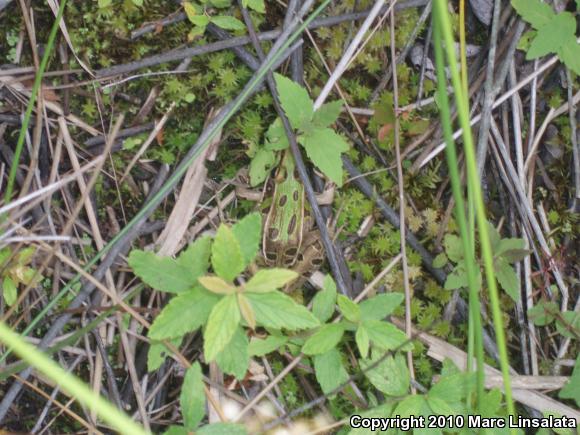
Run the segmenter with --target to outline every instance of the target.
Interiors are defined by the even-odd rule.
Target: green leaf
[[[283,125],[281,118],[277,117],[273,123],[269,127],[266,133],[266,138],[265,149],[272,151],[279,151],[287,149],[289,146],[288,138]]]
[[[558,51],[558,54],[560,58],[570,70],[574,72],[575,74],[580,75],[580,44],[578,44],[575,37],[571,37],[568,41],[563,44]]]
[[[210,19],[208,16],[204,14],[199,14],[201,15],[196,15],[189,18],[190,20],[196,27],[194,30],[198,30],[194,33],[195,36],[203,34],[205,31],[206,26],[210,23]]]
[[[366,320],[362,322],[360,327],[364,327],[372,343],[378,348],[386,350],[391,350],[399,348],[404,343],[408,341],[408,338],[403,331],[399,330],[397,327],[390,323],[373,320]],[[401,350],[409,350],[413,348],[412,344],[410,342],[401,347]]]
[[[337,295],[337,303],[341,312],[346,319],[354,323],[359,322],[361,317],[361,311],[358,305],[346,296],[342,295]]]
[[[553,322],[555,318],[553,313],[559,313],[559,309],[556,303],[551,301],[541,301],[533,307],[527,311],[527,315],[533,322],[537,326],[545,326]]]
[[[186,372],[183,383],[180,396],[180,404],[185,428],[193,430],[197,427],[205,415],[205,398],[201,367],[199,362],[194,362]]]
[[[464,258],[463,245],[461,240],[458,236],[451,234],[447,234],[444,239],[444,243],[445,251],[449,259],[455,263],[461,262]]]
[[[242,328],[238,326],[232,338],[225,349],[220,352],[216,357],[216,362],[221,370],[226,373],[235,376],[238,380],[242,380],[246,375],[249,365],[248,339]]]
[[[367,358],[370,344],[370,339],[368,335],[367,330],[363,327],[358,327],[355,336],[355,340],[361,356],[363,358]]]
[[[245,292],[263,293],[270,292],[281,288],[298,277],[298,274],[292,270],[280,268],[274,268],[270,269],[260,269],[245,285]]]
[[[12,306],[16,302],[17,298],[17,286],[11,277],[5,275],[3,282],[2,291],[3,297],[5,301],[8,306]]]
[[[466,287],[468,286],[468,282],[467,273],[463,261],[460,262],[452,271],[446,278],[444,289],[451,290]]]
[[[246,429],[243,425],[230,423],[215,423],[213,424],[204,426],[196,430],[195,434],[198,435],[247,435]]]
[[[315,316],[323,323],[330,319],[335,310],[335,306],[337,297],[337,292],[336,285],[331,276],[327,274],[324,279],[323,284],[323,289],[316,294],[313,299],[312,311]]]
[[[315,126],[320,128],[324,128],[329,126],[336,121],[341,112],[343,105],[343,100],[337,100],[335,101],[324,104],[316,111],[314,113],[312,121]]]
[[[258,251],[261,238],[262,218],[260,213],[255,212],[249,214],[243,218],[232,227],[232,232],[239,243],[244,263],[244,268],[248,266],[255,258]]]
[[[465,398],[470,390],[473,383],[474,377],[462,372],[455,374],[441,377],[439,381],[431,387],[428,396],[434,398],[436,397],[449,403],[459,402]]]
[[[235,295],[229,295],[224,297],[215,305],[210,314],[205,328],[204,337],[204,353],[206,361],[210,362],[214,360],[218,353],[222,351],[230,342],[235,332],[240,321],[241,316]]]
[[[245,29],[245,25],[239,20],[231,16],[214,16],[210,18],[211,22],[217,26],[223,29],[230,30],[241,30]]]
[[[410,384],[410,376],[403,354],[397,353],[395,357],[388,356],[375,367],[369,370],[367,368],[376,363],[383,355],[375,351],[371,360],[360,360],[360,365],[368,380],[380,391],[390,396],[404,396],[408,391]]]
[[[202,236],[192,243],[184,250],[180,254],[177,259],[177,263],[189,269],[190,277],[199,277],[207,273],[209,266],[209,261],[211,250],[211,245],[212,239],[208,236]]]
[[[511,251],[518,250],[525,250],[525,241],[520,238],[505,238],[498,241],[497,249],[493,252],[495,256],[503,256],[507,253]]]
[[[561,47],[569,41],[571,35],[575,35],[576,23],[574,16],[566,11],[557,15],[539,29],[536,37],[532,42],[526,56],[526,60],[534,59],[550,53],[557,53]]]
[[[242,251],[238,240],[231,229],[226,224],[221,224],[218,229],[212,246],[211,259],[213,268],[217,275],[231,283],[245,268]]]
[[[263,183],[270,171],[273,167],[276,162],[275,154],[273,151],[261,148],[256,152],[250,163],[249,173],[251,186],[255,186],[261,183]]]
[[[197,16],[197,12],[195,8],[192,3],[188,1],[184,1],[183,3],[183,7],[187,17],[194,25],[193,18]]]
[[[441,268],[448,264],[448,259],[445,253],[441,251],[434,259],[432,265],[436,268]]]
[[[264,0],[242,0],[242,3],[244,7],[253,9],[257,12],[261,13],[265,13],[265,5]]]
[[[230,7],[232,2],[230,1],[232,0],[209,0],[211,4],[212,5],[217,8],[223,8]]]
[[[348,143],[339,135],[329,128],[323,129],[316,129],[307,134],[301,135],[297,138],[306,151],[308,156],[311,160],[330,180],[334,182],[340,187],[343,181],[342,176],[342,165],[341,154],[349,149]]]
[[[306,89],[289,79],[281,75],[276,73],[275,78],[277,89],[279,96],[280,102],[293,128],[300,130],[311,121],[314,112],[312,100],[310,98]]]
[[[240,293],[236,293],[237,300],[241,315],[244,320],[251,329],[255,330],[257,325],[256,326],[255,314],[253,309],[249,301],[244,294]]]
[[[330,324],[325,324],[307,339],[302,349],[302,352],[307,355],[317,355],[325,353],[336,346],[340,341],[344,333],[344,326],[340,323],[332,323]]]
[[[219,300],[218,296],[199,287],[187,292],[179,295],[173,298],[169,302],[155,319],[148,332],[148,337],[155,340],[160,340],[168,338],[180,337],[187,333],[195,330],[204,325],[208,318],[210,313],[215,305]]]
[[[246,296],[254,309],[257,323],[267,328],[280,329],[285,328],[289,330],[295,330],[311,328],[319,325],[318,319],[312,315],[312,313],[289,297],[277,291],[265,293],[247,293]]]
[[[514,9],[521,15],[523,19],[537,29],[547,24],[555,15],[555,13],[550,5],[539,0],[512,0],[511,2]]]
[[[556,317],[556,327],[559,333],[565,337],[570,338],[578,338],[580,335],[580,312],[568,311],[560,313],[561,319]]]
[[[558,395],[561,399],[571,399],[575,401],[578,407],[580,404],[580,356],[578,356],[576,360],[575,366],[572,375],[569,380],[560,391]]]
[[[400,293],[393,292],[389,293],[384,293],[365,300],[359,303],[361,314],[361,320],[382,320],[393,312],[404,300],[404,294]]]
[[[147,368],[148,372],[151,372],[157,370],[171,353],[161,341],[151,340],[147,358]],[[181,342],[182,337],[178,337],[168,341],[174,346],[178,347]]]
[[[429,406],[435,414],[440,415],[448,416],[453,415],[458,415],[459,413],[456,406],[453,406],[443,399],[439,397],[434,397],[427,395],[426,399]]]
[[[196,285],[198,276],[194,270],[169,257],[159,256],[151,252],[147,252],[139,250],[134,250],[129,255],[128,262],[136,275],[140,277],[143,282],[157,290],[173,293],[182,293],[191,289]]]
[[[215,276],[205,276],[197,279],[201,285],[212,293],[224,295],[228,294],[232,294],[236,292],[236,287],[226,282],[222,278]]]
[[[275,336],[271,335],[264,339],[252,338],[249,344],[249,352],[250,356],[263,356],[272,352],[278,349],[282,346],[288,342],[288,338],[283,336]]]
[[[324,394],[328,394],[335,389],[348,380],[348,374],[343,365],[340,352],[335,348],[334,348],[322,354],[316,355],[313,359],[314,367],[316,378]]]
[[[519,301],[520,297],[520,291],[519,278],[512,267],[502,256],[494,261],[496,275],[497,279],[501,286],[504,290],[515,302]]]
[[[178,426],[172,425],[162,434],[165,435],[189,435],[191,432],[185,428],[181,426]]]

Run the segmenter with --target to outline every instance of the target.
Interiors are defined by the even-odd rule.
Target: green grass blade
[[[119,433],[128,434],[143,435],[147,433],[144,429],[134,422],[126,415],[119,410],[102,397],[97,395],[78,378],[62,368],[43,353],[22,339],[20,335],[14,332],[4,323],[0,321],[0,340],[12,349],[17,355],[46,376],[51,379],[65,391],[73,396],[84,406],[90,410],[95,412],[106,422],[119,429]]]

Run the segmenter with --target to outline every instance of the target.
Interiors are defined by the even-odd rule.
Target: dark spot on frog
[[[287,197],[288,196],[284,195],[279,199],[279,206],[282,207],[287,203]]]
[[[323,259],[321,258],[313,258],[311,261],[312,265],[317,267],[323,264]]]
[[[276,261],[277,257],[277,256],[275,252],[265,252],[266,259],[270,261]]]
[[[293,199],[296,203],[297,202],[299,198],[299,194],[298,191],[294,191],[293,194]]]
[[[298,251],[296,247],[290,247],[285,251],[285,255],[289,257],[293,258],[296,256],[297,252]]]
[[[294,231],[296,229],[297,219],[295,215],[294,214],[291,218],[289,225],[288,223],[288,227],[287,231],[288,235],[291,235]]]
[[[277,239],[279,234],[279,230],[276,228],[270,228],[269,231],[269,236],[268,236],[270,240],[275,240]]]

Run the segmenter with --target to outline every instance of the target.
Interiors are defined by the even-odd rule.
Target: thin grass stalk
[[[447,91],[441,34],[438,22],[434,22],[433,29],[438,93],[437,97],[441,119],[443,132],[446,143],[445,148],[452,190],[455,201],[455,214],[464,250],[469,292],[469,333],[468,349],[473,350],[470,355],[468,351],[468,370],[472,369],[471,361],[474,350],[477,362],[476,373],[477,384],[476,395],[476,406],[479,413],[484,390],[484,357],[480,307],[478,295],[479,287],[477,280],[473,246],[468,227],[458,165],[457,153],[453,138],[452,123]]]
[[[137,213],[126,226],[121,229],[100,251],[85,264],[83,270],[88,271],[119,241],[154,207],[161,201],[169,190],[175,186],[194,160],[206,149],[208,145],[248,98],[274,64],[284,52],[300,35],[309,24],[324,10],[331,0],[326,0],[321,3],[275,51],[268,55],[264,64],[256,72],[240,94],[223,112],[223,116],[216,122],[211,124],[205,137],[195,144],[187,157],[181,162],[156,195],[151,198]],[[27,335],[48,312],[66,293],[71,291],[76,284],[80,282],[81,276],[78,272],[29,324],[22,334]],[[0,358],[0,362],[4,361],[10,353],[6,351]]]
[[[504,386],[507,407],[509,415],[515,415],[515,410],[510,381],[508,356],[498,291],[493,264],[493,255],[491,247],[483,198],[478,172],[474,146],[469,117],[469,110],[466,98],[463,94],[460,76],[458,71],[456,57],[453,49],[454,45],[451,22],[447,12],[445,0],[435,0],[434,11],[436,28],[440,29],[440,38],[439,43],[445,43],[447,59],[451,75],[451,79],[454,90],[460,125],[463,131],[464,152],[467,170],[467,180],[473,194],[476,220],[479,233],[480,244],[491,308]]]
[[[106,422],[117,428],[119,432],[125,434],[144,435],[148,433],[122,412],[102,397],[92,391],[78,378],[72,374],[67,372],[43,353],[22,339],[18,333],[14,332],[4,322],[0,322],[0,339],[25,361],[52,380],[65,391],[73,396],[84,406],[91,410],[95,410],[100,417]]]
[[[18,167],[33,109],[34,109],[37,97],[39,92],[46,67],[51,54],[58,29],[63,15],[67,0],[62,0],[48,38],[44,53],[37,72],[35,78],[26,110],[15,148],[14,155],[11,165],[5,192],[4,197],[4,204],[8,203],[12,196]],[[5,216],[0,216],[0,220],[4,220]]]

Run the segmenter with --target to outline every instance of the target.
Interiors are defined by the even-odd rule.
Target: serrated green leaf
[[[364,327],[373,345],[384,350],[390,350],[397,349],[401,346],[401,350],[409,350],[413,348],[412,343],[402,344],[408,341],[408,339],[404,332],[398,329],[397,327],[390,323],[373,320],[366,320],[362,322],[360,327]]]
[[[148,372],[156,371],[171,353],[161,341],[151,340],[147,358],[147,368]],[[168,340],[174,346],[178,348],[181,342],[182,337],[179,337]]]
[[[534,59],[550,53],[557,53],[561,47],[565,45],[569,41],[571,36],[574,37],[576,28],[576,22],[574,16],[566,11],[555,16],[547,23],[538,29],[538,33],[536,37],[532,42],[526,56],[526,60]]]
[[[198,429],[195,433],[197,435],[247,435],[247,430],[243,425],[230,423],[215,423],[213,424],[204,426]]]
[[[559,313],[559,309],[556,303],[551,301],[541,301],[533,307],[527,311],[527,315],[533,322],[537,326],[545,326],[553,322],[555,318],[554,313]]]
[[[277,117],[273,123],[269,127],[266,133],[266,142],[264,146],[266,150],[275,151],[279,151],[287,149],[289,146],[288,138],[285,131],[281,118]]]
[[[447,277],[445,283],[444,288],[448,290],[452,290],[460,288],[467,287],[468,285],[467,273],[464,266],[463,261],[457,265]]]
[[[428,396],[434,398],[438,398],[449,403],[461,402],[467,396],[473,383],[474,377],[462,372],[455,374],[441,377],[441,379],[431,387]]]
[[[211,250],[211,237],[207,236],[202,236],[192,243],[184,250],[180,254],[176,259],[177,263],[188,269],[191,277],[199,277],[207,273],[209,266],[209,261]]]
[[[559,333],[565,337],[570,338],[580,338],[580,312],[566,311],[561,313],[559,317],[556,318],[556,326]]]
[[[444,239],[444,243],[445,251],[449,259],[455,263],[461,262],[464,258],[463,245],[461,240],[458,236],[451,234],[447,234]]]
[[[555,15],[555,13],[550,5],[539,0],[512,0],[511,3],[515,10],[521,15],[523,19],[537,29],[547,24]]]
[[[251,186],[255,186],[261,183],[263,183],[270,171],[273,167],[276,162],[275,155],[273,151],[261,148],[260,148],[252,159],[250,163],[249,173]]]
[[[269,292],[280,289],[298,277],[298,274],[292,270],[279,268],[274,268],[270,269],[260,269],[244,286],[246,292],[262,293]]]
[[[223,29],[228,30],[241,30],[245,29],[245,25],[239,20],[231,16],[227,16],[214,16],[210,18],[210,21],[217,26]]]
[[[312,121],[315,126],[321,128],[329,127],[333,123],[334,123],[340,114],[344,104],[342,100],[338,100],[324,104],[316,111],[314,113]]]
[[[265,5],[264,0],[242,0],[242,3],[244,7],[253,9],[257,12],[261,13],[265,13]]]
[[[215,276],[206,276],[198,278],[199,283],[206,289],[213,293],[223,295],[232,294],[236,292],[236,287],[226,282],[222,278]]]
[[[265,339],[258,339],[253,337],[249,344],[249,352],[250,356],[263,356],[268,354],[276,350],[285,344],[288,340],[288,338],[283,336],[274,336],[270,335]]]
[[[185,428],[193,430],[197,427],[205,415],[205,398],[201,367],[198,362],[194,362],[186,372],[183,383],[180,396],[180,404]]]
[[[366,330],[364,327],[358,327],[355,336],[355,341],[359,350],[360,355],[363,359],[367,358],[370,345],[370,339]]]
[[[174,297],[169,302],[155,319],[148,332],[148,337],[156,340],[160,340],[168,338],[180,337],[187,333],[195,330],[205,324],[212,309],[219,300],[218,296],[199,287],[192,290]]]
[[[382,320],[389,315],[399,306],[400,306],[404,299],[404,294],[400,293],[393,292],[389,293],[384,293],[365,300],[359,303],[361,314],[361,320]]]
[[[515,302],[519,301],[520,297],[520,291],[519,278],[515,272],[512,266],[502,257],[501,257],[494,260],[494,266],[496,274],[497,279],[503,289]]]
[[[367,368],[376,363],[379,359],[383,357],[382,353],[374,352],[375,354],[370,360],[360,360],[360,365],[368,380],[380,391],[390,396],[404,396],[408,391],[410,384],[410,375],[403,355],[399,353],[394,357],[390,356],[385,357],[377,366],[369,370]]]
[[[232,227],[232,231],[239,244],[243,259],[244,269],[254,260],[258,251],[261,238],[262,218],[260,213],[255,212],[247,215],[239,221]]]
[[[360,308],[357,304],[347,297],[343,295],[337,295],[337,303],[342,314],[346,319],[354,323],[360,322],[361,317],[361,312]]]
[[[128,262],[136,275],[144,282],[156,290],[173,293],[182,293],[191,289],[196,285],[199,276],[195,270],[185,266],[172,258],[159,256],[151,252],[147,252],[139,250],[134,250],[129,255]]]
[[[434,397],[427,395],[426,399],[428,404],[431,409],[435,414],[440,415],[449,416],[458,414],[454,406],[453,406],[443,399],[439,397]]]
[[[571,399],[575,401],[578,407],[580,404],[580,356],[578,356],[576,360],[575,366],[572,375],[569,380],[560,391],[558,395],[561,399]]]
[[[330,275],[326,275],[323,282],[323,289],[317,293],[313,299],[312,310],[313,313],[322,323],[327,321],[331,317],[335,310],[335,306],[337,297],[337,292],[336,285]]]
[[[9,276],[5,276],[3,280],[2,293],[4,300],[8,306],[12,306],[16,302],[17,298],[17,286],[13,279]]]
[[[289,79],[279,74],[275,74],[276,85],[279,96],[280,102],[293,128],[300,130],[303,126],[311,121],[314,112],[313,103],[306,89]]]
[[[571,37],[568,41],[563,44],[558,51],[558,54],[560,58],[570,70],[574,72],[575,74],[580,75],[580,44],[577,42],[575,37]]]
[[[226,348],[216,355],[216,362],[221,370],[226,373],[234,376],[239,380],[243,380],[248,370],[250,357],[248,350],[248,339],[242,328],[238,327],[231,339]]]
[[[324,325],[308,338],[302,348],[302,352],[307,355],[319,355],[325,353],[336,346],[340,341],[344,333],[344,326],[340,323],[333,323]]]
[[[241,316],[235,295],[229,295],[222,298],[213,308],[209,316],[204,333],[204,354],[206,361],[213,361],[219,352],[220,352],[228,345],[234,334],[240,321]]]
[[[518,251],[525,250],[525,241],[520,238],[504,238],[499,241],[497,248],[494,252],[494,256],[502,256],[506,257],[504,254],[508,253],[508,256],[511,251]],[[509,261],[509,258],[505,258]]]
[[[245,295],[241,293],[237,293],[237,300],[240,311],[242,317],[250,328],[254,330],[256,329],[256,323],[255,314],[253,309],[251,305]]]
[[[328,394],[329,393],[348,380],[348,374],[342,362],[340,352],[334,348],[322,354],[316,355],[313,359],[314,367],[316,378],[324,394]]]
[[[257,324],[267,328],[280,329],[285,328],[289,330],[295,330],[311,328],[319,325],[318,319],[309,311],[303,306],[298,304],[291,298],[277,291],[265,293],[247,293],[246,296],[254,309],[256,317]]]
[[[221,224],[218,229],[211,250],[211,260],[213,268],[217,275],[230,283],[245,269],[245,265],[239,241],[230,228],[226,224]]]
[[[349,149],[348,143],[339,135],[329,128],[323,129],[314,129],[308,134],[303,134],[298,137],[299,142],[304,148],[308,156],[314,164],[319,169],[332,181],[336,183],[338,187],[342,186],[343,179],[341,154]]]

